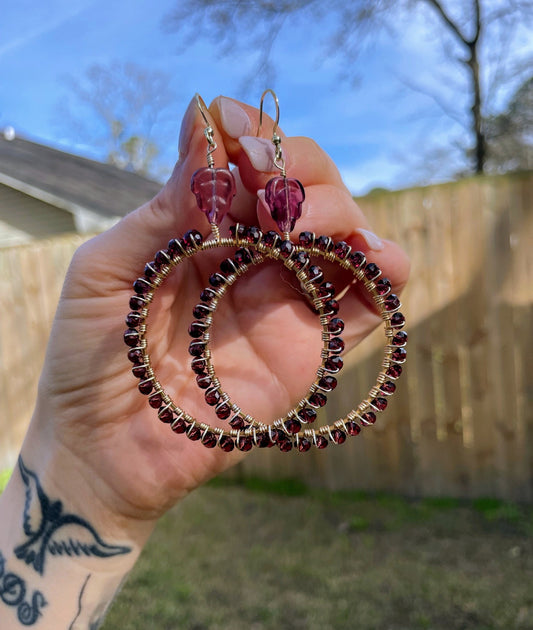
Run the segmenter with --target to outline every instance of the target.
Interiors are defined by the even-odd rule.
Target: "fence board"
[[[410,495],[491,496],[533,502],[533,403],[532,396],[533,350],[533,173],[474,179],[444,185],[371,195],[359,200],[377,234],[400,241],[412,258],[412,278],[401,299],[409,322],[408,363],[389,408],[375,424],[341,447],[288,456],[270,448],[250,455],[232,474],[298,478],[323,487],[392,491]],[[74,249],[83,241],[80,237],[62,237],[33,245],[0,250],[0,469],[13,463],[32,410],[28,403],[34,398],[48,333],[64,274]],[[345,414],[354,399],[360,400],[372,385],[381,359],[383,340],[380,330],[365,340],[347,360],[338,386],[324,410],[331,421]]]

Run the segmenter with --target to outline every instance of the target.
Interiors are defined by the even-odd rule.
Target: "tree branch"
[[[449,28],[458,38],[462,43],[468,46],[468,41],[459,28],[455,23],[445,11],[440,1],[438,0],[424,0],[429,4],[434,7],[439,14],[442,19]]]

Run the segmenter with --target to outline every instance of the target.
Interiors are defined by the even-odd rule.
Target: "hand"
[[[193,227],[207,236],[209,227],[190,190],[191,173],[205,165],[206,146],[201,115],[194,100],[185,114],[180,141],[180,158],[170,179],[155,199],[125,217],[112,229],[87,242],[76,253],[69,268],[48,347],[34,418],[23,450],[25,460],[45,472],[52,491],[67,497],[82,511],[101,510],[94,518],[149,531],[160,515],[191,490],[244,457],[238,450],[228,454],[173,434],[138,391],[122,339],[132,284],[158,249]],[[238,280],[221,302],[213,326],[213,361],[222,385],[243,410],[266,422],[284,414],[307,390],[318,367],[321,343],[319,322],[281,264],[274,262],[258,266]],[[190,368],[188,327],[193,318],[190,312],[225,254],[216,249],[195,256],[180,265],[157,292],[149,320],[150,355],[158,378],[175,401],[191,415],[212,423],[213,414],[207,409]],[[359,231],[370,227],[328,157],[310,138],[283,138],[282,146],[289,176],[302,180],[307,196],[294,235],[305,229],[332,236],[366,252],[370,249]],[[230,214],[221,225],[222,234],[236,221],[269,229],[275,227],[256,194],[276,170],[268,165],[268,145],[250,137],[239,142],[230,118],[240,111],[243,135],[254,136],[258,118],[257,109],[226,99],[217,99],[210,108],[218,148],[214,155],[217,168],[231,162],[238,165],[237,194]],[[351,289],[342,301],[341,314],[347,325],[343,337],[348,348],[353,347],[381,321],[361,294]],[[399,292],[407,280],[408,262],[404,253],[393,243],[384,240],[382,249],[370,255]],[[349,281],[336,266],[321,265],[338,290]],[[82,491],[70,479],[90,479],[89,489]],[[271,121],[263,122],[262,134],[269,137]]]

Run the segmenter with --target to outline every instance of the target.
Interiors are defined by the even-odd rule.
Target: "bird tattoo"
[[[25,487],[25,502],[23,520],[23,530],[27,540],[15,548],[16,557],[24,561],[35,569],[39,574],[43,575],[47,554],[75,556],[83,555],[104,558],[130,553],[131,547],[107,544],[99,535],[93,526],[85,518],[64,511],[63,503],[59,500],[52,500],[46,495],[36,474],[27,468],[19,455],[18,465]]]

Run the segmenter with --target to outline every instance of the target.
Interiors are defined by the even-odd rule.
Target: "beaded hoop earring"
[[[254,446],[270,447],[276,444],[283,453],[296,448],[302,453],[314,446],[322,450],[330,443],[342,444],[349,435],[357,435],[362,427],[376,422],[376,413],[386,409],[387,399],[396,389],[395,381],[401,374],[406,355],[407,334],[402,330],[406,320],[400,312],[400,300],[393,294],[389,279],[381,277],[380,268],[344,242],[335,243],[329,236],[317,236],[310,232],[301,232],[297,244],[291,241],[289,235],[301,213],[305,192],[299,180],[287,178],[281,147],[281,139],[276,133],[279,120],[279,104],[273,90],[266,90],[261,97],[260,126],[262,121],[263,101],[266,94],[271,92],[276,104],[276,117],[272,140],[275,146],[275,165],[282,174],[267,182],[265,198],[280,231],[263,232],[255,226],[231,225],[229,237],[220,237],[219,224],[229,208],[235,192],[235,182],[229,169],[214,168],[213,152],[216,148],[213,130],[208,121],[201,100],[197,95],[198,106],[206,124],[207,166],[196,171],[192,176],[191,189],[210,223],[214,237],[207,240],[196,230],[190,230],[181,238],[173,239],[146,264],[144,274],[134,282],[124,341],[129,346],[128,359],[133,363],[132,372],[140,380],[138,388],[158,414],[159,420],[169,424],[175,433],[182,433],[209,448],[217,446],[228,452],[236,448],[246,452]],[[256,419],[239,408],[222,388],[211,360],[210,329],[219,301],[238,278],[252,266],[260,264],[266,260],[278,260],[296,275],[319,317],[322,329],[321,362],[306,396],[282,417],[269,424]],[[194,320],[189,327],[191,364],[198,386],[205,390],[205,402],[214,408],[217,418],[230,421],[228,429],[198,421],[178,406],[165,391],[155,374],[149,355],[146,323],[155,292],[178,265],[199,252],[219,247],[234,247],[236,253],[220,262],[220,270],[210,275],[209,284],[201,293],[200,301],[193,310]],[[372,298],[384,322],[386,343],[382,364],[375,383],[364,400],[346,415],[333,423],[316,429],[308,427],[316,419],[316,411],[327,403],[327,394],[337,386],[336,374],[342,369],[344,344],[341,335],[345,323],[337,315],[339,308],[333,285],[324,279],[322,270],[311,258],[320,258],[337,264],[354,275],[354,282],[361,282]]]

